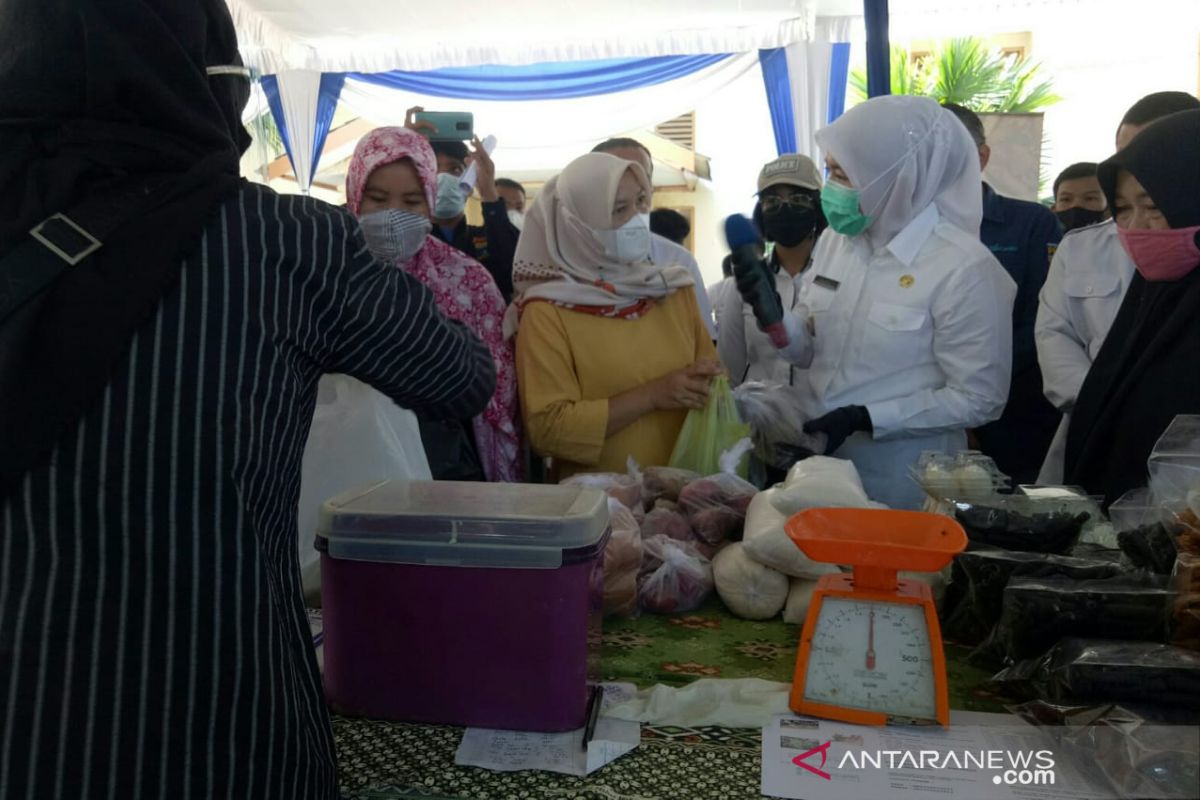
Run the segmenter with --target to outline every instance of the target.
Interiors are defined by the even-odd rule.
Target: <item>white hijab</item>
[[[612,229],[612,210],[620,180],[631,170],[647,194],[652,188],[642,166],[604,153],[590,153],[575,160],[541,189],[527,215],[515,254],[513,273],[515,297],[505,321],[506,335],[515,334],[522,305],[532,300],[544,300],[566,307],[589,307],[606,316],[629,316],[621,313],[649,299],[661,298],[694,283],[688,268],[674,264],[656,264],[648,259],[631,265],[618,262],[608,255],[596,231]]]
[[[932,202],[937,208],[943,220],[978,238],[982,214],[982,189],[978,150],[965,127],[954,115],[929,98],[905,96],[881,96],[854,107],[829,126],[817,132],[815,138],[820,147],[841,165],[855,188],[859,190],[861,211],[875,219],[863,235],[872,248],[885,246]]]

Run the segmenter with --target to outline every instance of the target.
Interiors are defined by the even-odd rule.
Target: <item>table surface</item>
[[[396,797],[513,799],[570,798],[577,800],[749,800],[760,797],[760,730],[713,727],[687,728],[643,724],[640,748],[583,779],[536,771],[500,773],[453,764],[463,729],[334,717],[342,791],[349,797],[375,800]],[[695,612],[670,616],[645,615],[633,620],[605,620],[601,646],[601,667],[603,680],[633,683],[642,688],[661,683],[680,687],[700,678],[757,678],[790,683],[800,629],[779,620],[752,622],[733,617],[715,597]],[[977,688],[991,674],[966,663],[967,648],[947,644],[947,668],[951,708],[965,710],[1003,712],[1000,700]]]

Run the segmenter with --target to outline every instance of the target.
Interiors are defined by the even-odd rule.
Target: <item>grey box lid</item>
[[[364,561],[465,566],[551,568],[590,554],[601,544],[609,524],[607,495],[599,490],[579,487],[524,484],[415,481],[387,481],[341,494],[322,505],[318,527],[318,544],[334,558]]]

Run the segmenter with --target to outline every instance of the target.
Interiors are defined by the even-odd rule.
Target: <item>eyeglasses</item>
[[[773,214],[779,212],[786,205],[796,209],[811,210],[815,208],[815,201],[807,194],[793,194],[786,196],[771,195],[761,199],[761,208],[765,214]]]

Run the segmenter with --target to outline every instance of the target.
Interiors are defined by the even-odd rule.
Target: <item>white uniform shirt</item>
[[[713,310],[718,333],[720,329],[721,311],[724,298],[729,291],[737,292],[734,279],[730,276],[708,286],[706,291],[710,305]]]
[[[706,291],[703,276],[697,261],[687,249],[658,234],[651,234],[651,259],[653,263],[671,266],[683,266],[688,268],[692,275],[695,289],[695,294],[701,317],[712,339],[717,339],[717,331],[713,315],[713,310]]]
[[[729,374],[731,384],[735,386],[747,381],[759,381],[787,385],[793,383],[793,373],[797,371],[772,344],[768,336],[759,329],[751,307],[745,303],[734,284],[722,297],[722,301],[716,308],[719,335],[717,348],[722,362]],[[788,310],[797,309],[800,293],[799,275],[794,279],[786,270],[780,269],[775,274],[775,286],[784,308]]]
[[[1119,309],[1136,269],[1120,242],[1115,223],[1111,221],[1070,232],[1061,242],[1051,263],[1047,279],[1041,291],[1035,334],[1046,397],[1061,410],[1068,411],[1072,408],[1084,379],[1103,343]]]
[[[1115,223],[1110,221],[1069,232],[1061,242],[1052,260],[1046,281],[1040,293],[1035,335],[1045,397],[1065,414],[1048,452],[1037,482],[1044,484],[1062,484],[1069,416],[1084,380],[1109,331],[1136,269],[1120,242]]]
[[[855,434],[836,453],[855,462],[871,497],[894,507],[915,508],[921,496],[908,472],[924,449],[953,451],[965,446],[965,429],[997,419],[1006,403],[1011,371],[1011,318],[1016,289],[1014,282],[978,239],[941,220],[936,207],[930,204],[884,247],[871,251],[865,239],[833,234],[820,237],[811,268],[800,276],[799,310],[784,316],[792,340],[781,355],[806,370],[796,385],[805,397],[805,410],[813,417],[846,405],[866,405],[873,423],[874,435]]]

